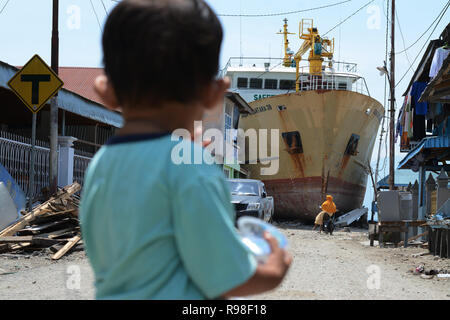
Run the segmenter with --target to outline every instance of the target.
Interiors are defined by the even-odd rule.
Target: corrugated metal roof
[[[117,127],[122,127],[123,123],[123,118],[119,113],[111,111],[103,106],[94,92],[92,87],[95,76],[103,69],[97,68],[81,68],[77,67],[77,69],[93,69],[91,70],[67,70],[69,75],[63,75],[64,71],[60,72],[63,80],[65,83],[64,87],[59,91],[57,100],[59,108],[82,116],[87,118]],[[0,86],[9,90],[7,83],[19,69],[4,62],[0,61]],[[74,79],[71,80],[71,74],[74,74]],[[90,85],[91,82],[92,91],[88,88]]]
[[[404,169],[408,168],[407,163],[425,149],[433,149],[446,148],[450,148],[450,136],[435,136],[433,137],[429,137],[422,139],[422,141],[402,159],[398,166],[398,169]]]

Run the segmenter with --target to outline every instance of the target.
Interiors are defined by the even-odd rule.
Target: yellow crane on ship
[[[285,55],[283,61],[283,65],[286,67],[292,67],[292,60],[295,60],[296,74],[296,91],[300,91],[300,78],[299,65],[303,55],[310,49],[310,53],[308,58],[309,64],[309,75],[322,75],[322,65],[325,57],[331,61],[329,63],[331,68],[334,51],[334,37],[332,40],[321,37],[318,32],[318,29],[313,26],[313,19],[302,19],[299,28],[299,38],[304,40],[298,51],[293,56],[293,53],[289,48],[288,34],[294,34],[288,32],[288,28],[287,19],[284,19],[284,31],[277,34],[284,34],[284,47]]]

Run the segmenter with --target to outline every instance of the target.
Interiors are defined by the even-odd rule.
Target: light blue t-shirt
[[[100,149],[89,165],[85,178],[80,209],[81,229],[87,255],[95,275],[96,298],[104,299],[213,299],[247,281],[255,273],[256,261],[240,240],[234,225],[234,211],[230,201],[230,192],[223,173],[217,165],[197,164],[175,164],[171,159],[172,148],[180,143],[184,143],[195,152],[202,151],[201,147],[188,142],[171,141],[171,135],[136,135],[115,137]]]

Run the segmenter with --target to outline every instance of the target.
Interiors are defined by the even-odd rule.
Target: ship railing
[[[344,90],[351,91],[370,96],[370,93],[366,82],[364,78],[358,75],[351,73],[344,73],[341,72],[337,73],[323,73],[319,75],[315,75],[305,74],[300,73],[299,78],[299,91],[322,90]]]
[[[264,68],[268,71],[274,68],[282,66],[283,60],[285,59],[281,58],[257,57],[231,57],[226,64],[219,74],[220,77],[224,77],[226,75],[228,68],[233,67],[253,67]]]
[[[257,57],[231,57],[226,64],[219,74],[220,78],[221,77],[225,76],[228,68],[233,67],[252,67],[265,68],[268,72],[274,69],[283,65],[284,58]],[[329,61],[324,63],[324,67],[325,71],[330,72],[336,72],[357,73],[357,64],[343,61],[332,61],[332,67],[328,66]],[[299,68],[302,69],[309,68],[308,60],[302,60]],[[295,70],[295,64],[292,64],[292,69]]]

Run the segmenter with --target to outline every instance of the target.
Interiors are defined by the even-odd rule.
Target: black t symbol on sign
[[[21,81],[24,82],[32,82],[32,104],[39,104],[39,83],[42,82],[49,82],[50,80],[50,75],[48,74],[28,74],[26,75],[21,75]]]

